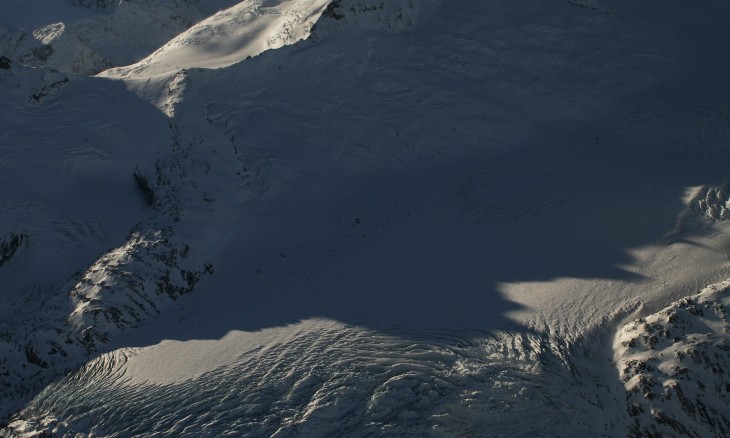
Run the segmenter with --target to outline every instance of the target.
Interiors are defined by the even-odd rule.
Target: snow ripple
[[[234,362],[185,380],[164,383],[141,380],[127,366],[146,350],[123,349],[106,354],[41,392],[11,424],[6,432],[20,437],[43,432],[65,437],[80,433],[102,436],[174,435],[179,436],[314,436],[335,435],[362,436],[382,435],[455,436],[528,434],[538,436],[561,434],[569,423],[573,434],[587,433],[595,427],[596,418],[605,419],[612,408],[596,402],[597,381],[566,364],[566,352],[544,336],[503,334],[466,340],[447,332],[416,339],[406,339],[321,320],[308,321],[286,328],[288,340],[262,344],[242,353]],[[606,427],[619,421],[610,420]]]

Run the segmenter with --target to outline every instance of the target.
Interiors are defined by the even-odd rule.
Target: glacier
[[[726,82],[730,67],[720,45],[730,32],[724,21],[730,5],[720,3],[587,1],[291,0],[77,0],[6,1],[0,9],[0,183],[0,386],[0,436],[729,436],[727,371],[730,225],[727,221],[730,120]]]

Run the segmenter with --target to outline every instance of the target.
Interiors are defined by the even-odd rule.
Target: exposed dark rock
[[[155,194],[153,189],[150,184],[148,178],[138,169],[134,169],[134,178],[137,185],[145,201],[149,206],[153,206],[155,202]]]
[[[45,86],[40,90],[36,93],[32,95],[33,100],[39,102],[42,100],[54,91],[59,89],[69,82],[69,78],[63,78],[63,79]]]
[[[726,364],[730,362],[730,339],[727,335],[730,324],[723,302],[730,292],[730,282],[709,286],[695,296],[680,299],[662,311],[630,323],[624,328],[621,344],[626,356],[620,363],[621,380],[627,384],[627,414],[636,421],[628,430],[629,436],[730,436],[730,418],[727,414],[730,398],[725,372]],[[724,325],[725,330],[718,330]]]
[[[654,415],[655,420],[656,419],[657,423],[668,426],[675,431],[680,434],[684,436],[697,436],[693,433],[682,424],[678,421],[666,415],[662,411],[657,411]]]
[[[23,64],[33,65],[36,66],[43,65],[50,57],[53,54],[54,50],[52,46],[47,44],[44,44],[33,48],[31,51],[20,57],[20,62]]]
[[[45,61],[53,54],[54,50],[52,46],[47,44],[45,44],[40,46],[33,49],[32,52],[35,57],[40,60]]]
[[[49,368],[48,363],[41,358],[30,344],[25,346],[25,356],[27,361],[32,364],[45,369]]]
[[[341,0],[333,0],[327,7],[322,14],[323,17],[332,18],[338,20],[345,18],[345,16],[336,10],[340,8]]]
[[[8,58],[5,56],[0,56],[0,69],[10,69],[12,65],[12,60]]]
[[[2,266],[8,261],[16,254],[18,250],[28,239],[28,235],[20,233],[22,234],[14,234],[9,237],[5,239],[0,239],[0,266]]]
[[[115,2],[115,0],[67,0],[67,2],[75,6],[79,6],[91,8],[104,9],[111,7]]]

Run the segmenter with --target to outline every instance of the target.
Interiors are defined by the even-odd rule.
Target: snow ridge
[[[236,0],[201,1],[197,0],[161,0],[152,2],[144,0],[66,0],[70,9],[89,9],[88,13],[76,17],[69,11],[69,19],[65,21],[48,22],[28,28],[16,28],[15,22],[0,23],[0,54],[16,60],[22,65],[47,66],[68,74],[93,75],[114,66],[126,65],[140,60],[180,33],[214,13],[220,8],[230,7]],[[28,3],[25,8],[34,7],[45,8],[43,3],[37,5]]]
[[[335,435],[726,435],[727,284],[623,327],[613,352],[604,341],[615,333],[612,318],[645,298],[647,307],[687,292],[660,285],[661,278],[707,284],[708,273],[723,272],[728,190],[709,186],[688,204],[721,239],[682,235],[688,242],[656,242],[677,209],[677,190],[714,180],[727,169],[720,139],[726,129],[714,114],[688,116],[706,95],[678,102],[645,91],[674,78],[671,67],[690,64],[635,14],[605,14],[597,1],[494,2],[488,16],[480,3],[429,0],[55,2],[89,15],[83,22],[52,20],[29,30],[2,28],[0,93],[9,110],[0,113],[0,278],[8,304],[0,321],[0,422],[17,412],[3,434]],[[693,143],[687,117],[711,121],[719,128]],[[409,324],[442,322],[454,331],[408,330]],[[690,261],[677,276],[662,277],[671,266]],[[107,350],[133,338],[140,349]],[[137,32],[159,18],[163,31]],[[105,66],[138,63],[82,78]],[[696,258],[681,257],[697,237]]]

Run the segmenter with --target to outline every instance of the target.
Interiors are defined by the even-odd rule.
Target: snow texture
[[[730,363],[730,320],[726,309],[730,302],[730,283],[724,282],[706,288],[698,294],[681,299],[663,310],[632,322],[623,327],[617,336],[617,365],[627,389],[630,415],[634,421],[629,430],[631,436],[727,436],[730,432],[730,418],[727,407],[730,402],[730,387],[727,368]]]
[[[726,84],[730,65],[717,42],[730,39],[730,4],[671,1],[511,0],[445,2],[436,0],[127,0],[7,0],[0,4],[0,372],[0,436],[262,436],[628,436],[729,436],[727,372],[730,223],[728,219],[730,116]]]

